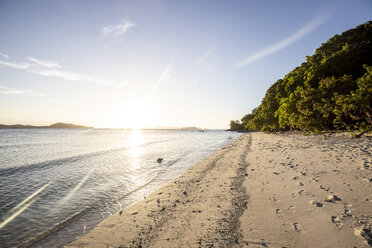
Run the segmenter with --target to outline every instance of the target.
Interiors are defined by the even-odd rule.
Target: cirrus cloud
[[[239,68],[254,62],[265,57],[270,55],[278,51],[283,49],[288,46],[304,37],[324,23],[329,17],[329,15],[321,15],[323,16],[319,16],[303,27],[296,32],[285,39],[277,43],[263,49],[253,54],[242,59],[233,65],[233,68]]]
[[[0,56],[5,58],[8,59],[9,59],[9,56],[3,53],[0,53]]]
[[[102,26],[101,31],[106,46],[109,45],[117,44],[122,42],[122,38],[125,33],[132,28],[136,26],[136,24],[135,24],[129,20],[125,19],[126,20],[122,20],[119,24],[113,25]]]
[[[58,62],[48,61],[42,60],[34,58],[35,57],[28,56],[27,59],[32,62],[41,66],[47,67],[50,68],[62,68],[62,66],[57,63]]]
[[[128,20],[123,20],[120,24],[114,25],[110,25],[102,27],[101,30],[102,34],[106,37],[112,36],[119,37],[123,36],[129,29],[137,25]]]
[[[42,60],[29,56],[27,58],[30,62],[22,62],[20,63],[9,61],[0,60],[0,67],[7,67],[15,69],[27,71],[27,72],[43,76],[54,77],[59,78],[70,81],[83,81],[97,84],[111,86],[115,86],[117,87],[128,84],[125,82],[120,82],[113,80],[85,74],[73,72],[66,70],[61,70],[62,66],[57,62]]]
[[[14,95],[27,95],[32,96],[45,97],[48,95],[41,93],[35,92],[31,90],[21,89],[17,89],[4,86],[0,85],[0,92],[1,94]]]

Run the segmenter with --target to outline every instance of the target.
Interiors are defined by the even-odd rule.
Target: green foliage
[[[357,129],[362,132],[367,130],[371,130],[372,124],[371,118],[372,110],[372,66],[364,66],[367,71],[364,76],[357,80],[356,83],[357,87],[356,90],[352,91],[347,94],[335,94],[334,99],[336,106],[333,111],[336,116],[334,122],[336,125],[340,125],[347,129]]]
[[[340,35],[336,35],[320,46],[313,55],[307,57],[306,61],[289,73],[282,79],[275,82],[267,91],[259,107],[238,121],[229,124],[237,128],[245,128],[249,130],[275,131],[282,130],[301,130],[307,132],[319,132],[340,129],[365,131],[371,130],[372,124],[371,120],[372,92],[372,66],[367,66],[372,64],[372,22],[371,21],[344,32]]]
[[[232,119],[230,122],[230,129],[228,130],[235,131],[243,131],[244,129],[244,127],[239,120],[233,121]]]

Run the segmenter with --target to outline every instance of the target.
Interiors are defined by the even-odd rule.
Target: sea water
[[[240,134],[216,130],[197,131],[185,130],[144,130],[82,129],[1,129],[0,134],[0,247],[28,246],[39,247],[59,247],[88,232],[104,219],[129,205],[141,200],[148,194],[181,174],[200,160],[233,141]],[[161,163],[156,162],[159,157],[163,159]]]

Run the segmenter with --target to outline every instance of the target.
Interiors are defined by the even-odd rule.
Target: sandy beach
[[[339,134],[333,135],[324,140],[322,135],[304,136],[300,134],[266,134],[257,132],[243,135],[231,144],[201,161],[178,178],[165,185],[139,202],[121,211],[105,220],[92,231],[74,241],[65,247],[298,247],[372,247],[372,144],[370,138],[350,139],[350,134]]]

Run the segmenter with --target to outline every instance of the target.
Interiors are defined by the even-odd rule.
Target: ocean
[[[216,130],[207,130],[203,132],[195,130],[152,130],[78,129],[1,129],[0,134],[0,247],[30,246],[35,247],[60,247],[89,231],[107,217],[142,199],[151,192],[180,175],[199,161],[230,143],[241,134]],[[160,164],[158,158],[163,158]]]

